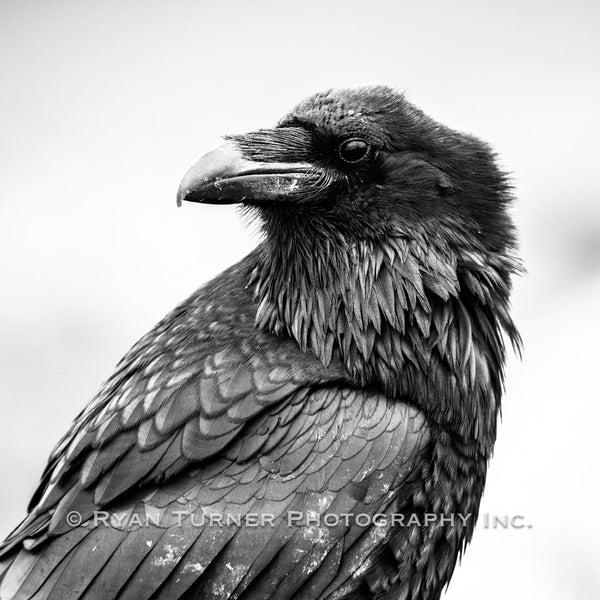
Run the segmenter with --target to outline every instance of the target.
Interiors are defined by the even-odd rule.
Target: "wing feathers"
[[[242,598],[264,597],[271,590],[288,596],[298,590],[322,590],[343,561],[349,542],[360,538],[362,530],[350,524],[330,529],[286,521],[290,509],[323,514],[327,511],[377,510],[414,467],[429,439],[422,414],[381,395],[345,387],[340,366],[331,365],[327,371],[286,339],[260,334],[245,314],[214,317],[210,330],[197,330],[198,304],[192,304],[158,325],[154,333],[141,340],[54,451],[36,497],[42,500],[9,540],[13,544],[30,538],[31,553],[22,549],[3,575],[0,598],[33,598],[89,599],[106,598],[168,600],[189,592],[190,599],[235,592]],[[120,517],[137,515],[141,509],[160,516],[160,523],[145,527],[123,527],[85,522],[96,510],[119,511]],[[246,515],[251,511],[273,514],[274,523],[266,526],[193,524],[192,519],[205,514]],[[80,513],[85,523],[75,528],[65,519],[72,510]],[[239,332],[249,327],[256,344],[249,344]],[[215,353],[213,329],[224,341]],[[174,511],[183,511],[183,522],[175,522]]]

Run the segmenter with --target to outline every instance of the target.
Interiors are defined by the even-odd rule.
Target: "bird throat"
[[[352,242],[342,238],[293,236],[284,241],[263,244],[251,280],[257,305],[256,324],[259,328],[294,338],[303,351],[311,352],[326,366],[339,362],[356,385],[377,387],[389,395],[411,401],[445,426],[452,425],[460,434],[471,437],[476,434],[486,446],[493,442],[502,389],[503,368],[505,360],[504,333],[518,346],[518,336],[509,315],[510,274],[519,268],[515,261],[504,255],[490,254],[452,233],[439,231],[437,235],[415,233],[387,238],[384,242],[368,240]]]

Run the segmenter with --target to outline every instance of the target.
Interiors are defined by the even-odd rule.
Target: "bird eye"
[[[352,138],[341,143],[338,150],[340,157],[346,162],[351,163],[355,163],[359,162],[365,158],[369,152],[370,146],[365,140],[358,138]]]

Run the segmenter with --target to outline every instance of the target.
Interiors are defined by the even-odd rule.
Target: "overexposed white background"
[[[0,5],[0,411],[0,537],[20,520],[51,448],[131,344],[196,287],[247,253],[258,242],[232,207],[175,206],[175,192],[181,176],[195,157],[218,143],[220,135],[270,126],[301,98],[331,87],[384,83],[406,91],[410,99],[436,119],[491,141],[514,178],[518,202],[514,212],[529,274],[515,283],[514,312],[526,344],[522,363],[511,357],[500,434],[481,511],[498,515],[523,515],[532,528],[501,530],[479,528],[449,588],[446,599],[504,598],[587,599],[599,596],[600,527],[598,519],[600,272],[599,80],[598,76],[600,4],[592,0],[409,2],[324,1],[280,2],[29,1],[1,0]]]

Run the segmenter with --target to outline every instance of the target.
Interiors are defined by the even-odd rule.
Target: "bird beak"
[[[229,204],[246,202],[287,201],[299,198],[306,183],[316,180],[315,166],[306,162],[263,162],[246,158],[233,142],[228,142],[201,157],[186,173],[180,185],[177,195],[178,206],[184,201],[218,204]]]

